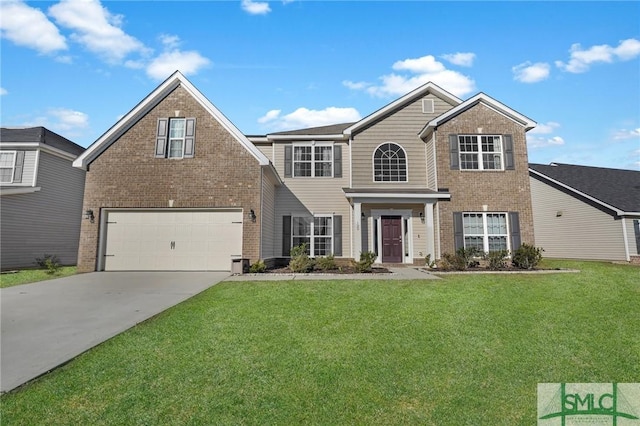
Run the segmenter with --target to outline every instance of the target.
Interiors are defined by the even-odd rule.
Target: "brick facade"
[[[451,253],[455,251],[454,243],[453,212],[482,212],[485,204],[488,212],[519,212],[521,239],[523,243],[534,244],[533,220],[528,170],[528,161],[525,131],[518,123],[480,103],[457,115],[438,127],[436,145],[437,179],[439,188],[448,188],[452,200],[439,202],[439,213],[440,253]],[[463,134],[512,135],[513,143],[515,170],[491,171],[463,170],[451,170],[448,138],[449,134]]]
[[[243,208],[245,213],[253,209],[259,218],[261,214],[261,167],[256,159],[210,114],[183,87],[178,87],[167,96],[91,163],[86,174],[83,210],[92,209],[96,215],[94,224],[87,220],[82,220],[78,265],[79,272],[95,271],[97,264],[96,259],[99,241],[99,228],[101,208],[168,208],[171,199],[175,208]],[[195,157],[190,159],[179,159],[154,158],[157,118],[176,117],[176,110],[179,117],[196,117]],[[243,224],[243,257],[249,258],[251,262],[258,260],[260,253],[260,221],[245,220]]]

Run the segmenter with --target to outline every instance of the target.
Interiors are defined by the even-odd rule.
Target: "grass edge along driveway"
[[[591,262],[552,262],[553,266],[581,269],[577,274],[449,276],[437,281],[309,281],[222,283],[86,353],[53,373],[2,397],[2,425],[66,424],[347,424],[530,425],[536,422],[536,387],[539,382],[637,382],[640,378],[640,284],[638,267]]]
[[[0,288],[5,288],[14,286],[42,281],[74,275],[77,273],[77,266],[63,266],[56,273],[50,274],[45,270],[41,269],[24,269],[14,272],[12,271],[0,274]]]

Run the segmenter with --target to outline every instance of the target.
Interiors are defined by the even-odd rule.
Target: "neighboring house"
[[[550,165],[530,164],[529,169],[534,217],[535,239],[537,245],[545,249],[545,257],[629,261],[640,262],[640,171],[551,163]]]
[[[76,265],[77,258],[85,175],[85,171],[72,167],[72,162],[83,152],[84,148],[43,127],[25,128],[0,128],[0,261],[2,269],[34,267],[35,258],[42,258],[45,254],[56,255],[63,265]]]
[[[305,242],[312,257],[333,254],[337,258],[359,258],[362,251],[374,251],[380,263],[423,263],[427,254],[433,259],[464,246],[489,250],[517,248],[521,242],[534,243],[525,133],[536,124],[526,117],[482,93],[464,101],[429,82],[358,122],[246,137],[178,71],[145,98],[83,153],[73,164],[87,170],[83,210],[93,210],[96,221],[83,221],[79,254],[80,271],[129,269],[136,270],[230,270],[232,259],[266,260],[269,264],[288,258],[291,247]]]

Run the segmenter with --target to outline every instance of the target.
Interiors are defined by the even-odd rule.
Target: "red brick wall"
[[[261,170],[257,160],[230,134],[192,97],[183,88],[178,87],[137,123],[125,133],[91,164],[86,175],[83,210],[92,209],[96,216],[95,223],[83,219],[82,224],[78,260],[78,271],[85,272],[95,270],[99,233],[100,213],[102,208],[168,208],[170,200],[174,200],[173,208],[203,208],[242,207],[245,213],[252,209],[260,217]],[[177,109],[180,117],[196,117],[196,141],[194,158],[177,160],[154,157],[157,118],[174,117]],[[255,222],[245,220],[243,226],[243,256],[255,261],[259,258],[260,219]]]
[[[483,212],[483,204],[488,206],[488,212],[505,212],[514,211],[519,212],[521,238],[523,243],[534,244],[533,220],[529,182],[527,149],[524,128],[512,120],[480,103],[438,127],[436,144],[437,157],[438,188],[448,188],[451,195],[451,201],[439,202],[440,243],[441,253],[454,253],[453,212],[462,211]],[[511,134],[513,139],[515,170],[491,171],[450,170],[449,143],[448,138],[450,134],[481,134]]]

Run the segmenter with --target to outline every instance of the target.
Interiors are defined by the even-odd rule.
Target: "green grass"
[[[430,281],[308,281],[223,283],[103,344],[56,371],[16,391],[2,396],[2,425],[148,424],[285,425],[299,424],[342,425],[529,425],[536,423],[536,390],[538,382],[640,382],[640,269],[632,266],[589,262],[550,262],[546,265],[582,269],[580,273],[537,275],[458,275]]]
[[[57,273],[53,274],[48,274],[46,270],[38,269],[19,270],[18,272],[12,273],[6,273],[0,274],[0,288],[4,288],[23,284],[41,281],[68,276],[76,274],[77,270],[76,266],[68,266],[64,267],[61,267]]]

